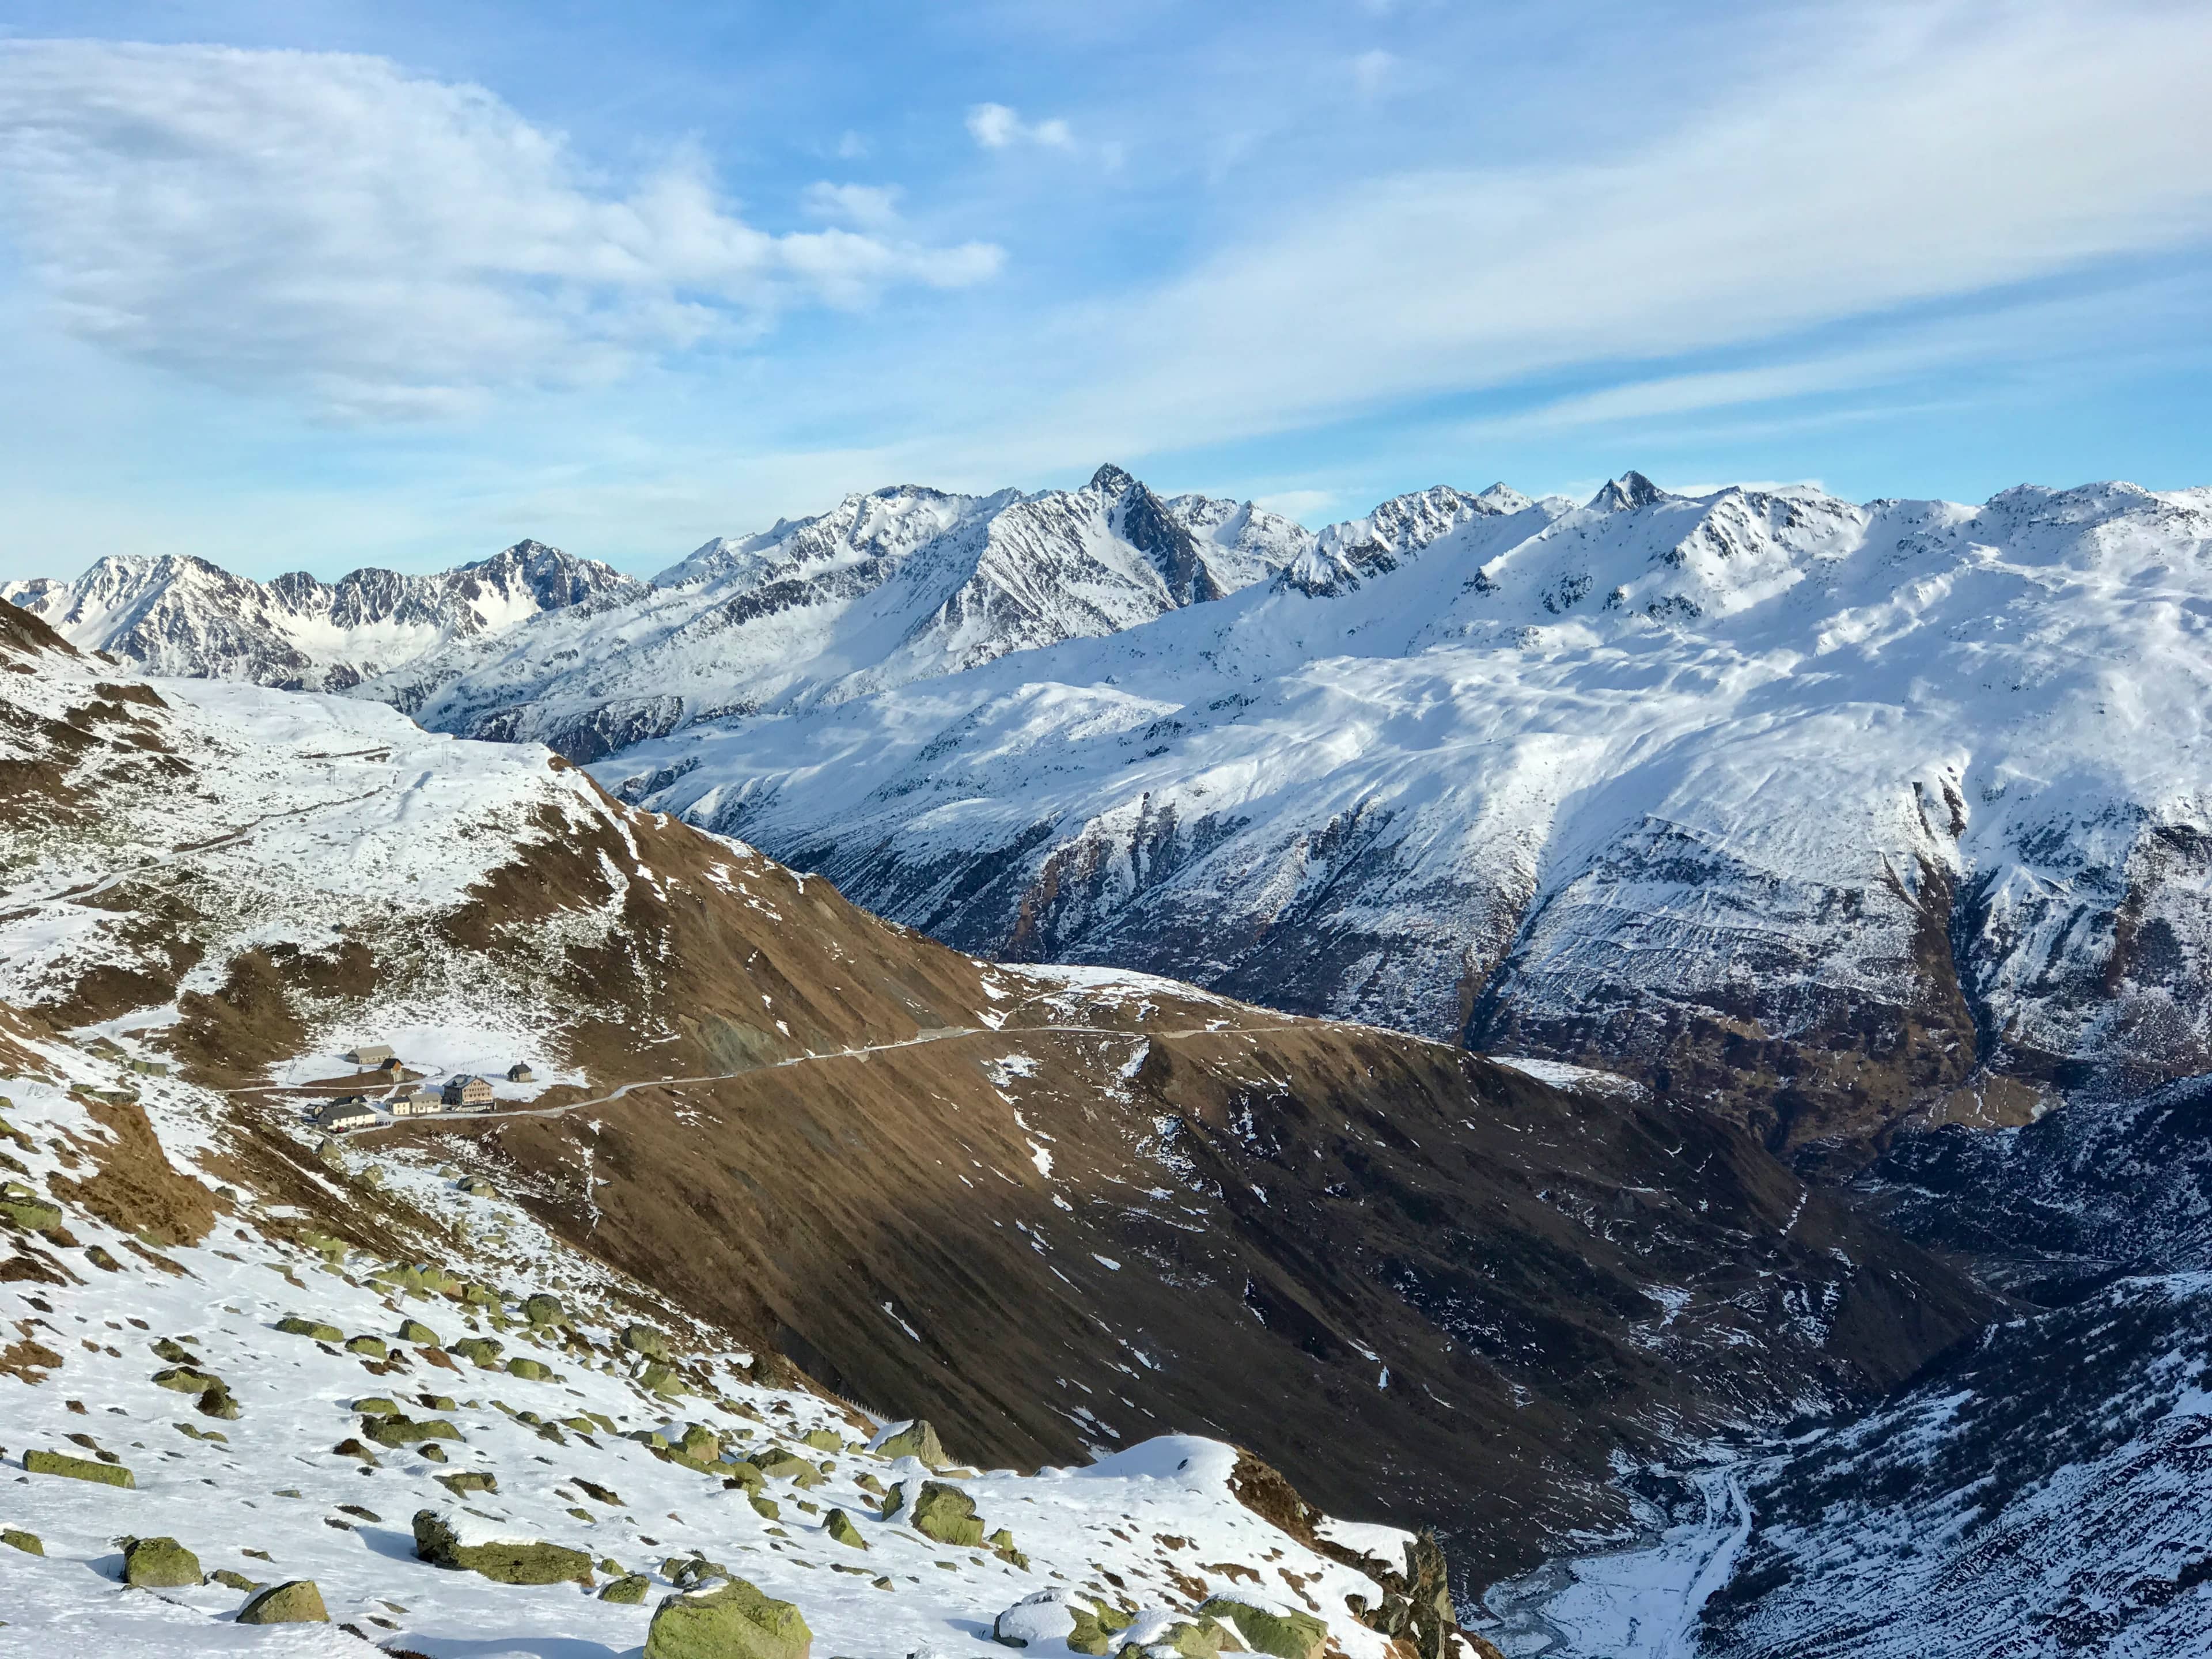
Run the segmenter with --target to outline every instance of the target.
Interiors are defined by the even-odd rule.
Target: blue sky
[[[1255,496],[1317,524],[1432,482],[1581,492],[1631,466],[1674,487],[1813,479],[1841,494],[1981,498],[2010,483],[2124,477],[2158,489],[2211,483],[2212,12],[2168,0],[1917,0],[1916,4],[1450,3],[1449,0],[812,4],[0,3],[0,575],[70,574],[105,552],[195,552],[243,573],[451,565],[528,534],[648,573],[697,544],[893,481],[973,489],[1070,483],[1110,458],[1163,489]]]

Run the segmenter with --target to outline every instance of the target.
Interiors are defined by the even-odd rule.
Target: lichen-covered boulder
[[[651,1361],[644,1367],[638,1378],[639,1382],[650,1392],[665,1398],[672,1398],[690,1393],[691,1389],[682,1376],[671,1366],[659,1361]]]
[[[42,1540],[36,1534],[25,1530],[15,1528],[0,1529],[0,1545],[29,1554],[44,1557],[45,1553]]]
[[[842,1544],[864,1550],[869,1547],[867,1541],[849,1516],[842,1509],[831,1509],[825,1518],[823,1529],[830,1538]]]
[[[1002,1528],[986,1537],[985,1543],[1000,1559],[1024,1571],[1029,1571],[1030,1564],[1028,1557],[1017,1547],[1013,1536],[1009,1529]]]
[[[539,1292],[526,1297],[522,1305],[526,1318],[534,1326],[558,1325],[565,1321],[566,1314],[560,1299],[550,1293]]]
[[[553,1375],[551,1369],[541,1361],[517,1355],[507,1362],[506,1369],[509,1374],[521,1380],[544,1381],[550,1380]]]
[[[1039,1642],[1060,1641],[1078,1654],[1101,1656],[1109,1654],[1111,1632],[1091,1607],[1082,1605],[1066,1587],[1053,1586],[1023,1599],[1000,1613],[993,1625],[993,1639],[1007,1647],[1025,1647]]]
[[[176,1365],[157,1371],[150,1379],[158,1386],[178,1392],[198,1395],[223,1386],[222,1380],[215,1375],[196,1370],[187,1365]]]
[[[403,1414],[379,1415],[364,1415],[361,1432],[368,1440],[387,1446],[410,1445],[429,1440],[460,1440],[459,1431],[453,1423],[439,1419],[413,1419]]]
[[[616,1578],[599,1591],[598,1599],[609,1602],[634,1605],[642,1603],[651,1585],[651,1580],[643,1575],[631,1574]]]
[[[58,1206],[38,1195],[31,1188],[13,1181],[0,1183],[0,1213],[31,1231],[44,1231],[61,1225],[63,1213]]]
[[[498,1293],[490,1287],[477,1283],[468,1283],[460,1287],[459,1295],[464,1304],[475,1306],[496,1308],[501,1301]]]
[[[563,1582],[589,1583],[592,1559],[585,1552],[504,1531],[497,1524],[461,1510],[445,1512],[425,1509],[412,1518],[416,1557],[438,1566],[472,1571],[496,1582],[513,1584],[540,1584]]]
[[[238,1613],[235,1622],[245,1625],[266,1625],[299,1623],[330,1623],[329,1616],[316,1583],[311,1580],[296,1580],[277,1584],[256,1593]]]
[[[719,1466],[719,1472],[725,1475],[725,1486],[732,1489],[742,1487],[750,1492],[760,1492],[764,1487],[764,1478],[759,1468],[749,1460],[741,1460],[732,1463]]]
[[[1233,1628],[1250,1650],[1280,1659],[1320,1659],[1328,1641],[1328,1631],[1320,1620],[1302,1611],[1270,1609],[1225,1596],[1215,1596],[1196,1609],[1200,1617],[1213,1619]]]
[[[623,1331],[623,1340],[625,1346],[633,1352],[652,1359],[665,1359],[667,1355],[667,1340],[665,1334],[654,1327],[640,1323],[630,1323]]]
[[[393,1399],[385,1396],[367,1396],[355,1400],[349,1408],[356,1413],[376,1415],[397,1415],[403,1409]]]
[[[843,1449],[843,1440],[833,1431],[824,1428],[810,1431],[804,1437],[803,1443],[814,1449],[836,1453]]]
[[[361,1334],[348,1340],[343,1346],[347,1351],[378,1362],[382,1362],[388,1358],[389,1352],[387,1345],[383,1339],[370,1334]]]
[[[755,1459],[763,1474],[773,1479],[788,1479],[805,1490],[819,1485],[823,1478],[816,1466],[788,1452],[779,1449]]]
[[[235,1420],[242,1414],[240,1408],[225,1384],[219,1381],[200,1395],[196,1402],[196,1410],[202,1414],[223,1420]]]
[[[124,1583],[137,1588],[170,1589],[199,1585],[204,1577],[198,1558],[172,1536],[126,1540],[124,1551]]]
[[[908,1523],[925,1536],[947,1545],[981,1547],[983,1542],[983,1528],[971,1498],[957,1487],[938,1481],[924,1481],[913,1504]]]
[[[471,1360],[483,1369],[497,1369],[503,1345],[500,1339],[485,1336],[475,1336],[460,1339],[449,1345],[449,1352]]]
[[[403,1321],[398,1333],[398,1340],[404,1343],[425,1346],[440,1346],[440,1338],[434,1330],[417,1320],[409,1318]]]
[[[722,1448],[720,1439],[712,1430],[702,1425],[694,1424],[687,1426],[677,1447],[687,1455],[703,1462],[714,1462],[722,1455]]]
[[[324,1342],[336,1343],[343,1340],[343,1332],[335,1326],[295,1315],[286,1316],[276,1322],[275,1328],[282,1333],[305,1335]]]
[[[459,1470],[450,1473],[436,1474],[432,1478],[458,1496],[475,1492],[495,1492],[498,1491],[497,1477],[486,1470]]]
[[[133,1471],[119,1464],[109,1464],[46,1450],[29,1450],[23,1453],[22,1466],[27,1473],[47,1474],[133,1489],[137,1485]]]
[[[774,1521],[780,1519],[780,1506],[776,1502],[758,1492],[749,1492],[750,1505],[758,1516],[764,1519]]]
[[[876,1437],[870,1448],[888,1460],[913,1455],[932,1468],[945,1467],[950,1461],[933,1426],[925,1419],[917,1419],[890,1429]]]
[[[648,1630],[643,1659],[810,1659],[811,1633],[795,1605],[770,1598],[746,1580],[734,1578],[711,1589],[669,1595],[659,1605]]]

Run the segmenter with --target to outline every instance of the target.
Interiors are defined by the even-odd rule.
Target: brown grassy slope
[[[568,1237],[696,1309],[775,1344],[831,1387],[884,1410],[930,1415],[965,1456],[1058,1462],[1159,1431],[1210,1431],[1253,1447],[1332,1511],[1442,1525],[1476,1579],[1529,1564],[1576,1528],[1625,1518],[1606,1460],[1730,1418],[1887,1386],[1972,1327],[1980,1305],[1944,1268],[1804,1189],[1742,1132],[1712,1118],[1561,1093],[1446,1048],[1358,1028],[1265,1021],[1248,1029],[1153,1040],[1127,1086],[1119,1078],[1145,1040],[1066,1032],[983,1034],[632,1097],[571,1115],[410,1131],[493,1171]],[[992,1069],[1012,1054],[1037,1062],[1000,1097]],[[1050,1139],[1052,1177],[1041,1175],[1017,1114]],[[1646,1286],[1688,1290],[1672,1321]]]

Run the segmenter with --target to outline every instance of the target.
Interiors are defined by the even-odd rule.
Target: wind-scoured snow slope
[[[544,741],[575,760],[587,761],[693,722],[840,701],[1073,638],[1107,635],[1236,592],[1299,556],[1313,538],[1297,524],[1254,507],[1188,495],[1166,501],[1110,465],[1079,490],[968,496],[904,487],[850,497],[830,512],[743,539],[713,541],[659,577],[652,591],[621,606],[549,618],[497,640],[461,641],[362,690],[411,712],[427,726],[477,737]]]
[[[1729,1102],[1776,1146],[1856,1165],[1899,1123],[2023,1121],[2057,1090],[2100,1071],[2140,1083],[2212,1068],[2207,973],[2212,491],[2017,488],[1978,507],[1921,501],[1851,504],[1808,489],[1673,496],[1631,473],[1584,505],[1431,490],[1322,535],[1273,581],[1105,639],[1077,641],[830,707],[702,725],[609,759],[597,769],[617,791],[824,872],[863,903],[972,951],[1158,970],[1288,1009],[1360,1018],[1506,1051],[1638,1073],[1667,1099]]]
[[[365,568],[328,585],[304,573],[286,574],[264,585],[235,576],[198,557],[114,556],[103,558],[74,582],[40,580],[0,584],[0,599],[31,611],[80,647],[101,651],[153,674],[237,680],[291,689],[340,690],[457,640],[481,640],[548,611],[626,599],[645,586],[598,562],[580,559],[534,541],[524,541],[483,561],[426,576]]]
[[[1173,1431],[1243,1443],[1334,1513],[1444,1533],[1464,1589],[1626,1522],[1613,1464],[1664,1454],[1678,1439],[1868,1399],[1974,1328],[1987,1304],[1947,1267],[1803,1185],[1737,1126],[1617,1086],[1562,1088],[1413,1036],[1276,1015],[1161,980],[1108,969],[993,967],[855,909],[827,884],[672,820],[619,804],[546,750],[428,734],[376,703],[201,681],[144,681],[75,651],[24,612],[0,614],[0,1001],[116,1059],[173,1069],[142,1086],[161,1143],[216,1180],[389,1257],[404,1246],[383,1196],[398,1165],[319,1161],[300,1121],[307,1105],[383,1084],[340,1059],[360,1043],[391,1042],[428,1084],[532,1063],[493,1115],[377,1121],[360,1139],[409,1168],[491,1182],[552,1238],[860,1401],[929,1416],[965,1451],[1013,1464],[1063,1463]],[[93,1097],[117,1135],[138,1134],[137,1110]]]

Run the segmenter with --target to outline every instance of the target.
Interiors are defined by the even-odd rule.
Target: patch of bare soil
[[[216,1215],[215,1194],[202,1182],[173,1169],[140,1106],[86,1100],[85,1109],[108,1133],[108,1139],[84,1139],[77,1146],[94,1166],[94,1174],[73,1179],[56,1175],[50,1182],[55,1192],[115,1228],[177,1244],[198,1244],[213,1227]]]

